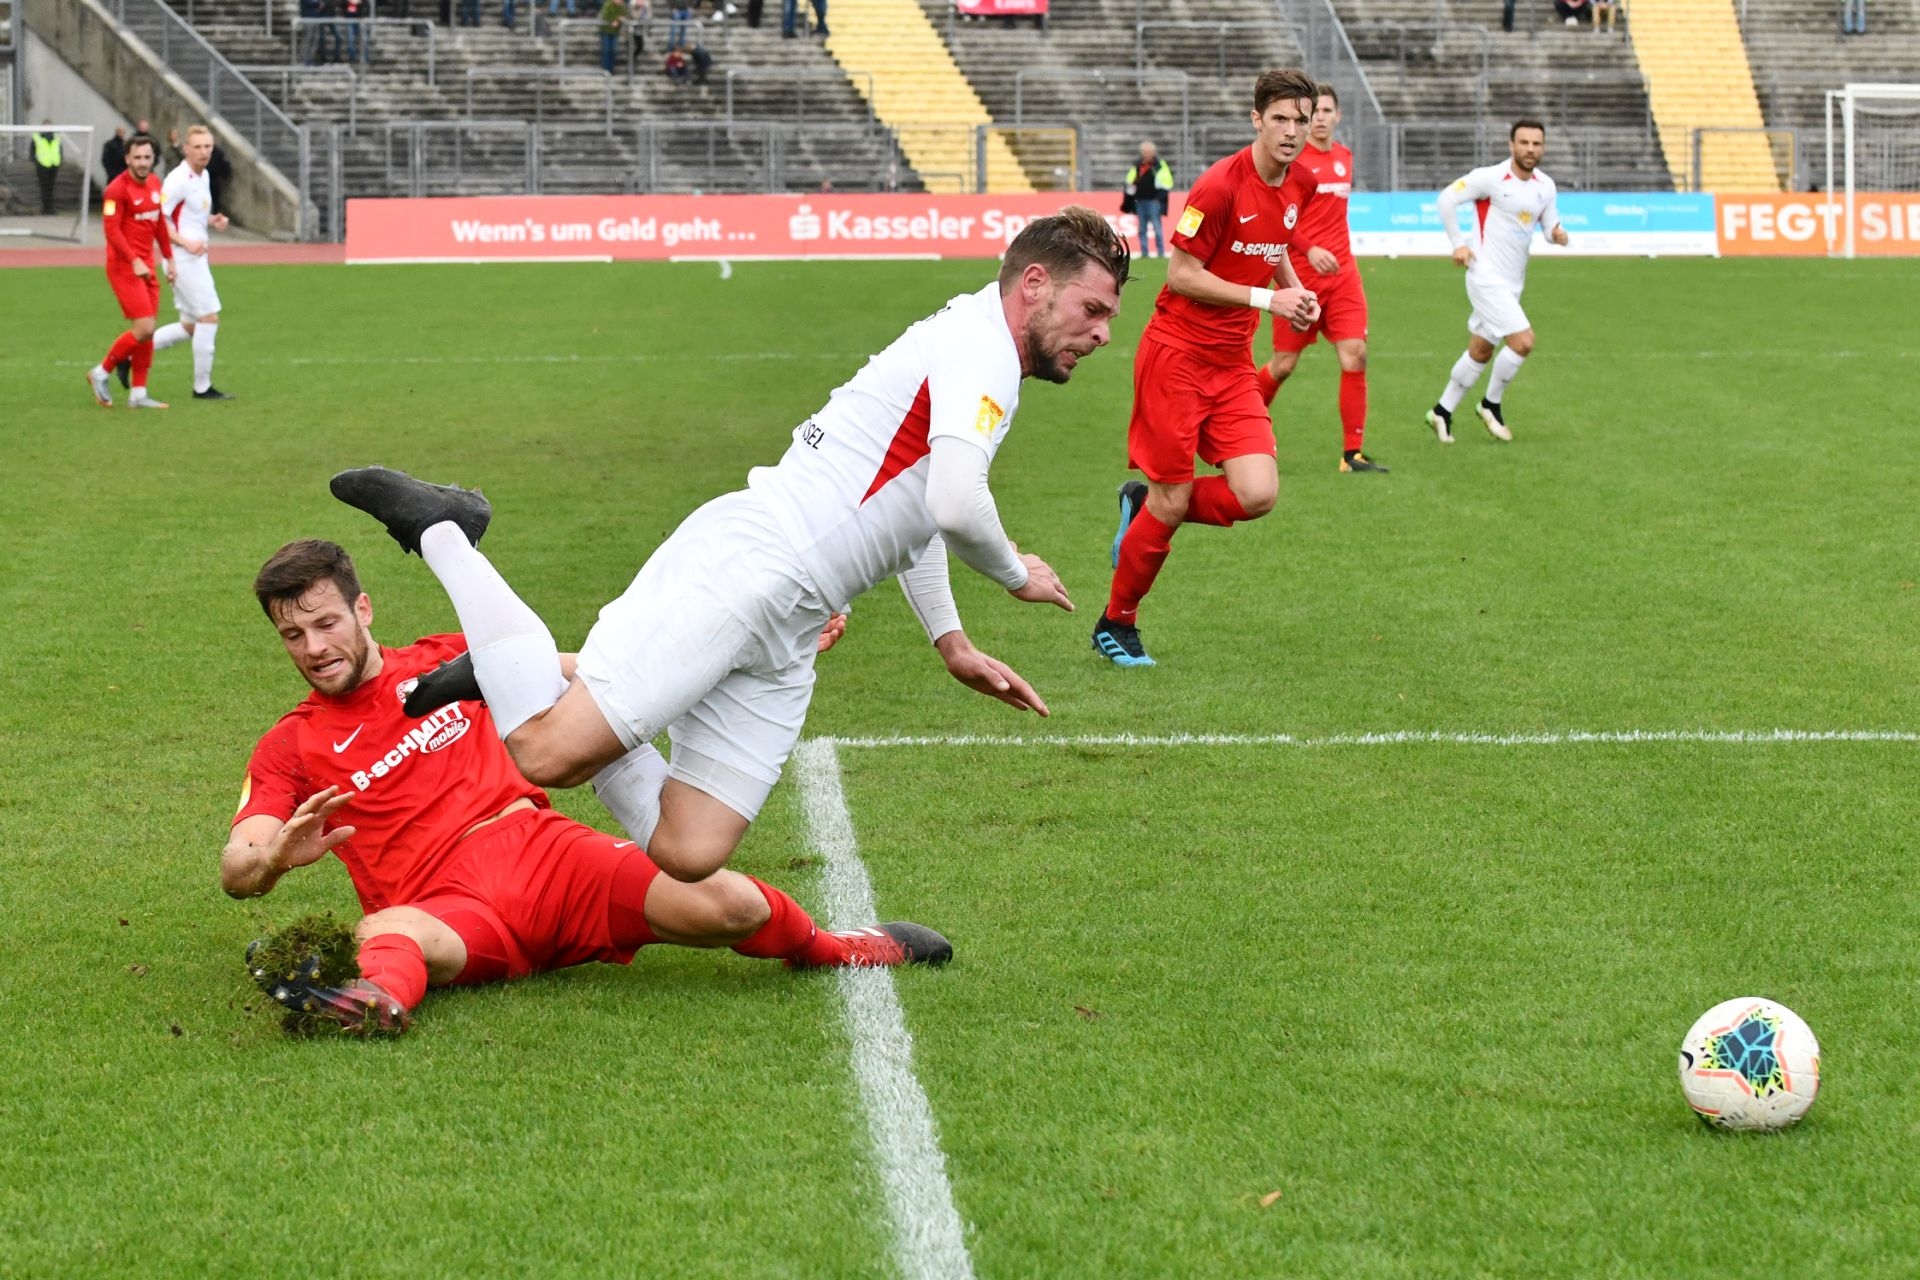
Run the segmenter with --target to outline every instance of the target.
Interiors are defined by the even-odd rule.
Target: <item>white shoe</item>
[[[171,406],[167,403],[156,400],[142,392],[137,392],[129,398],[128,407],[135,409],[167,409]]]
[[[1435,432],[1438,442],[1444,444],[1450,444],[1454,442],[1454,438],[1451,432],[1448,420],[1435,410],[1430,409],[1425,416],[1425,421]]]
[[[87,377],[93,395],[99,407],[112,407],[113,403],[110,390],[110,375],[102,368],[96,366],[88,372]]]
[[[1505,442],[1509,442],[1513,439],[1511,431],[1503,421],[1499,408],[1483,400],[1477,408],[1478,414],[1495,439]]]

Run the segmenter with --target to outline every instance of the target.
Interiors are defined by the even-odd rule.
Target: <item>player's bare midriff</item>
[[[495,823],[517,812],[530,810],[536,807],[532,800],[523,797],[512,802],[498,813],[473,825],[464,831],[459,839],[464,840],[482,829]]]

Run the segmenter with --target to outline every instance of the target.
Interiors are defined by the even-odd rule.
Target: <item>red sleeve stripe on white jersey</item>
[[[863,505],[892,480],[930,454],[929,436],[931,400],[930,382],[923,380],[908,413],[897,428],[875,477],[860,501]]]

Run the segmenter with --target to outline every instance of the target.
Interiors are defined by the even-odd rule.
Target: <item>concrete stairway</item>
[[[1733,0],[1633,0],[1631,12],[1636,44],[1667,161],[1678,185],[1692,185],[1692,142],[1694,129],[1759,130],[1765,126]],[[1698,187],[1708,191],[1749,192],[1778,191],[1781,179],[1767,139],[1759,133],[1712,134],[1703,144]]]

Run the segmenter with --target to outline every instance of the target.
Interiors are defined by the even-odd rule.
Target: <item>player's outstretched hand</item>
[[[1453,250],[1452,259],[1455,264],[1462,267],[1469,267],[1476,257],[1470,246],[1462,245]]]
[[[1020,588],[1009,593],[1016,598],[1028,602],[1053,604],[1067,612],[1074,612],[1074,606],[1056,572],[1041,557],[1023,553],[1020,558],[1028,570],[1028,581]]]
[[[966,686],[1022,710],[1032,710],[1044,718],[1050,714],[1047,706],[1030,684],[1005,664],[975,648],[962,631],[952,631],[939,638],[935,645],[952,676]]]
[[[834,613],[830,617],[819,636],[817,644],[817,653],[823,654],[830,650],[844,636],[847,623],[847,615],[843,613]]]
[[[1563,224],[1555,226],[1549,236],[1550,241],[1557,246],[1564,247],[1569,244],[1569,237]]]
[[[266,849],[271,865],[283,871],[312,864],[351,838],[357,829],[347,825],[330,831],[323,831],[326,820],[350,803],[354,796],[336,786],[324,789],[304,801],[267,844]]]
[[[1340,269],[1339,259],[1331,251],[1319,246],[1313,246],[1307,250],[1308,261],[1314,270],[1323,275],[1336,274]]]

